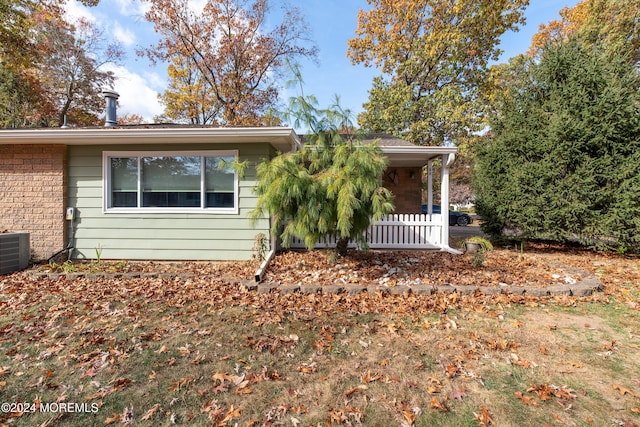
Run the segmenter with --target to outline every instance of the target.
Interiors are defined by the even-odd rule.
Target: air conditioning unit
[[[16,233],[13,232],[9,233],[0,233],[0,275],[7,274],[16,271],[22,270],[28,267],[30,256],[30,246],[29,233],[18,232]]]

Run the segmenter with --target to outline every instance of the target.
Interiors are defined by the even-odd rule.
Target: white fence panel
[[[423,214],[392,214],[372,224],[364,235],[370,249],[437,249],[442,248],[442,216],[438,214],[429,215]],[[335,247],[337,240],[334,235],[323,241],[318,242],[315,248]],[[295,238],[291,240],[290,248],[305,248],[304,240]],[[356,247],[356,242],[350,241],[349,247]]]

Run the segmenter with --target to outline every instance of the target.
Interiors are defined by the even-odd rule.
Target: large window
[[[104,152],[105,197],[107,210],[120,211],[124,210],[173,211],[191,211],[196,210],[228,212],[237,210],[237,199],[238,183],[233,164],[237,156],[237,152],[200,151],[196,152]]]

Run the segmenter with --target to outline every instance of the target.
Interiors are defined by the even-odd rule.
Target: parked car
[[[462,226],[466,226],[474,221],[471,216],[465,213],[457,211],[449,210],[449,225],[451,226],[455,225]],[[441,214],[441,209],[440,205],[432,205],[433,210],[433,214]],[[422,207],[422,213],[427,215],[428,211],[427,206],[425,203]]]

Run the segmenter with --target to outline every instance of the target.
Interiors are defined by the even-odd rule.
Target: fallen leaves
[[[185,264],[188,275],[121,277],[67,278],[36,278],[21,274],[0,278],[0,299],[4,315],[0,330],[0,391],[4,395],[21,395],[15,384],[23,386],[25,395],[45,392],[50,399],[93,401],[102,407],[97,424],[147,423],[151,425],[195,424],[226,426],[293,425],[341,425],[376,424],[370,413],[387,417],[380,425],[424,426],[426,420],[460,420],[461,407],[466,409],[465,423],[486,426],[504,423],[504,411],[483,406],[498,388],[507,387],[514,403],[508,410],[542,410],[559,405],[565,418],[580,412],[582,423],[589,398],[566,387],[553,386],[547,372],[569,367],[582,375],[620,358],[631,367],[640,347],[626,336],[604,328],[596,317],[579,316],[578,329],[567,325],[565,319],[583,308],[574,299],[502,294],[484,296],[471,293],[435,294],[376,292],[353,293],[347,289],[371,273],[390,274],[385,284],[400,286],[420,271],[424,284],[430,275],[459,283],[473,279],[486,286],[496,280],[507,284],[500,271],[457,270],[456,260],[442,257],[423,263],[420,256],[389,258],[376,252],[361,271],[357,260],[342,259],[334,276],[353,275],[340,294],[247,291],[238,281],[246,271],[235,265],[228,273],[208,264]],[[611,396],[628,404],[628,418],[639,416],[637,385],[631,377],[628,382],[601,385]],[[544,255],[527,265],[527,272],[514,272],[519,281],[538,269],[551,268]],[[580,332],[589,322],[590,345],[580,347],[568,331]],[[496,375],[495,371],[517,373],[519,382]],[[596,425],[603,420],[600,413],[592,416]],[[484,386],[483,376],[494,384],[496,388]],[[607,353],[608,360],[589,355]],[[568,308],[557,316],[557,305]],[[165,269],[164,264],[147,268]],[[8,420],[0,415],[0,426]],[[631,302],[633,292],[624,299]]]
[[[96,399],[100,399],[124,389],[127,385],[131,383],[131,380],[127,378],[117,378],[105,386],[101,386],[101,384],[97,382],[93,382],[93,385],[99,389],[94,393],[89,395],[85,398],[87,401]]]
[[[214,373],[212,377],[214,384],[210,390],[216,395],[228,392],[232,389],[234,394],[240,396],[251,394],[254,390],[251,386],[262,382],[268,380],[274,381],[280,379],[279,375],[275,372],[269,372],[265,366],[259,374],[245,371],[237,375],[218,372]],[[206,395],[207,389],[200,394]]]
[[[399,251],[378,251],[374,257],[365,252],[351,252],[349,257],[340,259],[338,263],[333,262],[325,252],[315,251],[310,253],[290,251],[279,254],[272,262],[266,277],[267,283],[276,283],[282,285],[332,285],[347,286],[360,285],[369,286],[376,285],[391,288],[399,286],[432,285],[444,285],[451,284],[495,287],[499,283],[508,286],[548,286],[552,284],[566,284],[568,275],[558,268],[552,260],[540,254],[526,253],[526,262],[509,251],[495,250],[485,254],[486,261],[482,267],[476,269],[467,258],[446,253]],[[573,273],[570,282],[575,283],[581,276]]]
[[[362,384],[363,385],[359,385],[349,390],[347,390],[344,394],[347,399],[351,398],[351,396],[358,392],[368,390],[368,388],[367,386]]]
[[[186,378],[183,377],[176,381],[168,387],[169,390],[173,392],[177,392],[182,391],[192,383],[194,379],[190,377],[186,377]]]
[[[155,404],[148,410],[145,413],[141,418],[141,420],[146,421],[152,419],[155,415],[155,414],[161,410],[161,408],[160,404]]]
[[[133,404],[131,404],[127,407],[125,407],[122,415],[121,422],[124,425],[130,425],[134,423],[135,421],[135,415],[134,411]]]
[[[135,416],[133,404],[128,405],[130,406],[125,407],[122,414],[115,414],[112,416],[105,419],[104,424],[108,425],[116,423],[126,426],[135,424]]]
[[[623,396],[628,395],[632,397],[639,398],[640,398],[640,395],[634,392],[627,388],[617,384],[613,384],[612,386],[614,390],[617,390]]]
[[[303,374],[308,374],[315,373],[317,370],[317,364],[316,362],[313,362],[309,363],[304,363],[299,367],[297,368],[298,372],[302,373]]]
[[[370,370],[367,370],[366,372],[361,375],[361,381],[365,384],[371,383],[377,381],[378,381],[382,378],[382,374],[374,373],[372,374]]]
[[[566,386],[558,386],[546,384],[537,385],[533,383],[526,391],[527,394],[520,392],[515,392],[515,396],[526,405],[533,406],[539,406],[539,402],[535,400],[536,396],[540,402],[545,402],[553,399],[557,403],[563,408],[567,409],[571,407],[570,401],[576,399],[576,392]]]
[[[122,415],[120,414],[114,414],[114,415],[105,419],[104,424],[107,425],[112,424],[118,422],[122,420]]]
[[[280,349],[292,350],[298,342],[299,339],[296,335],[292,334],[288,336],[284,336],[266,335],[258,338],[250,337],[246,337],[247,344],[259,352],[263,352],[267,351],[274,355]]]
[[[224,373],[216,372],[212,377],[213,380],[218,382],[223,383],[226,381],[230,381],[229,382],[233,381],[235,377],[231,375]]]
[[[429,394],[433,395],[434,394],[440,393],[443,387],[442,382],[436,378],[434,377],[430,377],[427,382],[426,387],[427,390]]]
[[[532,406],[536,407],[539,406],[536,400],[535,401],[535,396],[531,395],[526,395],[522,392],[518,391],[513,394],[526,405]]]
[[[436,396],[434,396],[430,402],[431,408],[433,408],[445,413],[449,412],[449,408],[445,405],[444,401],[442,401]]]
[[[402,424],[403,427],[409,427],[413,426],[418,416],[422,415],[422,409],[416,406],[410,407],[407,402],[401,402],[398,409],[403,417]]]
[[[219,402],[215,400],[210,400],[203,405],[200,410],[201,413],[206,413],[209,419],[214,427],[228,427],[228,423],[234,419],[240,417],[241,413],[240,408],[235,408],[233,404],[227,407],[223,404],[219,404]]]
[[[483,427],[487,427],[490,425],[495,423],[489,412],[488,408],[485,406],[481,406],[480,408],[480,412],[478,413],[474,413],[475,418],[480,422]]]
[[[458,365],[454,364],[448,364],[444,369],[446,374],[448,378],[453,378],[459,375],[461,371],[460,367]]]
[[[352,423],[362,424],[364,417],[360,409],[350,405],[348,405],[343,408],[335,409],[331,408],[329,411],[329,415],[326,421],[326,425],[330,426],[334,424],[340,425],[344,424],[348,425],[352,425]]]
[[[454,389],[448,394],[448,398],[451,400],[457,400],[461,403],[466,396],[467,396],[466,391],[464,387],[454,387]]]

